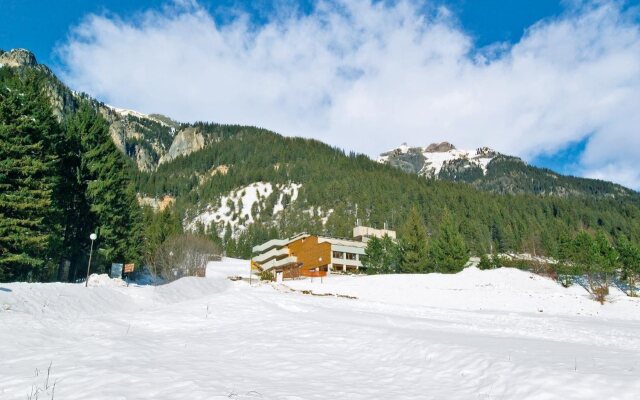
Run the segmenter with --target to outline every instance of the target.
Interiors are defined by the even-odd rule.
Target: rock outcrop
[[[428,146],[423,150],[426,152],[432,153],[439,152],[445,152],[456,149],[454,145],[450,143],[445,141],[446,142],[437,143],[433,143]]]
[[[24,49],[13,49],[7,52],[0,50],[0,65],[4,66],[15,67],[34,67],[38,65],[35,55],[29,51]]]
[[[165,155],[160,158],[159,163],[160,164],[170,161],[179,156],[184,156],[201,149],[205,146],[205,137],[199,132],[197,128],[191,127],[187,127],[177,133],[170,148]]]

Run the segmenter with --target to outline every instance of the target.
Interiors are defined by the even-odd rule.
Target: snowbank
[[[132,283],[128,286],[124,280],[117,278],[111,278],[106,274],[90,274],[88,287],[83,283],[72,284],[68,283],[16,283],[0,284],[0,312],[17,312],[41,316],[73,316],[103,314],[127,311],[134,312],[152,306],[157,303],[177,303],[220,293],[231,288],[227,276],[248,275],[248,261],[231,259],[226,259],[222,262],[212,262],[208,264],[207,275],[208,279],[188,277],[163,285],[140,285]]]
[[[585,315],[627,319],[640,319],[640,299],[628,297],[616,288],[612,288],[608,303],[601,305],[593,300],[582,286],[575,285],[569,288],[564,288],[555,281],[535,274],[512,268],[502,268],[491,270],[480,270],[474,267],[470,267],[457,274],[407,274],[360,276],[330,276],[321,283],[319,279],[308,279],[284,282],[288,286],[297,290],[311,290],[317,294],[327,293],[354,296],[360,299],[385,303],[476,311],[491,310],[510,312],[525,312],[546,313],[554,315]]]
[[[250,262],[246,260],[225,257],[219,262],[209,262],[207,266],[206,277],[211,278],[222,278],[235,277],[239,276],[248,278],[249,274]]]
[[[88,286],[92,287],[101,286],[127,286],[127,283],[123,280],[119,278],[112,278],[108,276],[110,275],[104,274],[91,274],[89,277]]]

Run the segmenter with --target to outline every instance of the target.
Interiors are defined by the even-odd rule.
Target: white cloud
[[[202,120],[259,125],[284,134],[312,137],[346,148],[373,155],[406,141],[419,146],[443,139],[462,147],[488,146],[529,159],[541,153],[551,153],[572,142],[591,136],[579,168],[585,175],[617,181],[640,189],[640,168],[635,164],[640,150],[640,29],[636,18],[623,10],[618,2],[579,2],[560,17],[536,23],[515,45],[500,43],[479,50],[447,10],[425,15],[413,2],[336,1],[318,3],[310,15],[279,13],[269,24],[255,27],[242,15],[221,26],[198,3],[184,1],[127,19],[106,15],[90,15],[73,31],[60,53],[65,66],[64,79],[76,90],[86,91],[111,104],[149,112],[159,112],[184,121]]]

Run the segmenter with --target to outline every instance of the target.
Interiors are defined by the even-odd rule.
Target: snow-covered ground
[[[482,271],[472,268],[456,275],[332,276],[323,280],[286,282],[288,286],[227,280],[227,276],[247,275],[249,268],[247,261],[227,259],[209,265],[206,278],[186,278],[161,287],[125,285],[95,275],[87,289],[81,284],[0,284],[0,399],[24,399],[40,388],[38,399],[528,399],[637,399],[640,392],[640,301],[614,293],[613,303],[602,306],[588,299],[581,288],[563,289],[547,279],[510,269]],[[301,290],[354,296],[359,298],[304,295]]]

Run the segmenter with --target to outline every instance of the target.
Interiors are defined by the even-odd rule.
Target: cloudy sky
[[[127,2],[114,0],[101,2],[99,7],[78,6],[72,19],[60,15],[60,24],[47,30],[49,47],[40,53],[71,88],[86,92],[110,104],[146,112],[159,112],[181,121],[201,120],[256,125],[284,134],[316,138],[340,147],[374,156],[403,142],[419,146],[446,139],[462,149],[488,145],[504,153],[517,155],[537,165],[548,166],[565,173],[612,180],[640,190],[640,8],[637,1],[525,0],[378,1],[362,0],[305,1],[292,6],[292,2],[175,1],[161,2]],[[0,48],[16,47],[16,37],[0,34]]]

